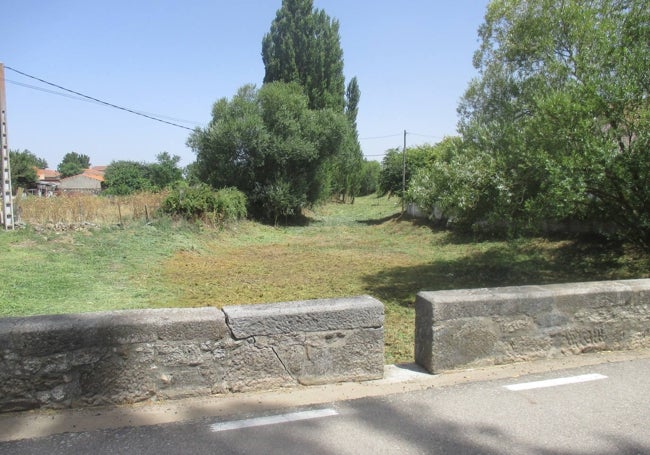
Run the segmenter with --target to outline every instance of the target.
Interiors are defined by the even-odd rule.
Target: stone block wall
[[[0,319],[0,413],[38,408],[56,408],[131,403],[140,401],[284,387],[299,384],[315,384],[376,379],[383,377],[383,304],[368,296],[360,297],[229,307],[220,310],[215,308],[142,310]]]
[[[456,368],[499,364],[602,350],[631,349],[650,346],[650,279],[618,281],[577,283],[538,286],[528,286],[429,292],[420,292],[416,299],[415,358],[417,363],[433,373]]]

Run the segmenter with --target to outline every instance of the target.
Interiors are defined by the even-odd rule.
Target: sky
[[[28,149],[55,169],[68,151],[88,155],[92,165],[106,165],[119,160],[154,162],[161,151],[180,156],[182,166],[195,161],[195,154],[186,144],[190,131],[93,102],[81,101],[79,97],[15,72],[7,67],[114,105],[155,116],[191,129],[205,126],[210,121],[212,104],[220,98],[231,98],[241,86],[251,83],[261,86],[264,75],[260,44],[281,4],[281,0],[122,0],[100,1],[76,0],[0,0],[3,35],[0,41],[0,62],[5,65],[8,145],[11,150]],[[357,121],[361,147],[367,159],[380,161],[388,149],[403,146],[405,130],[407,146],[438,142],[445,136],[456,134],[458,102],[476,72],[471,59],[479,44],[477,34],[489,0],[367,0],[314,0],[314,5],[339,21],[346,82],[356,75],[362,93]]]

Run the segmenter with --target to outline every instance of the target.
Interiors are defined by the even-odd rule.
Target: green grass
[[[301,226],[273,227],[246,221],[216,231],[160,220],[152,225],[133,224],[124,228],[106,228],[93,232],[40,234],[33,231],[0,232],[0,247],[3,251],[0,316],[8,316],[170,306],[196,307],[259,303],[369,294],[384,302],[386,311],[386,359],[388,363],[413,361],[413,304],[417,291],[511,285],[649,277],[650,256],[623,245],[598,239],[572,238],[545,238],[476,240],[436,229],[420,221],[399,217],[399,200],[365,196],[357,199],[354,205],[328,204],[308,214],[308,222]]]

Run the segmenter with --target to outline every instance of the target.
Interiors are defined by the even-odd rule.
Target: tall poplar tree
[[[344,145],[341,151],[334,159],[333,174],[332,176],[334,189],[338,194],[340,199],[344,201],[348,200],[353,202],[355,197],[360,193],[361,189],[363,162],[363,154],[358,139],[357,123],[358,107],[360,99],[360,91],[357,78],[353,77],[348,84],[345,95],[345,113],[350,127],[348,136]]]
[[[262,55],[265,68],[264,83],[278,81],[290,83],[295,82],[302,86],[309,100],[309,109],[331,108],[342,113],[345,106],[345,79],[343,73],[343,52],[340,45],[339,24],[337,20],[331,18],[322,10],[314,9],[312,0],[283,0],[281,8],[277,12],[269,32],[264,36],[262,44]]]
[[[322,10],[314,9],[313,0],[283,0],[281,8],[277,12],[269,32],[264,36],[262,44],[262,55],[265,68],[265,83],[278,81],[290,83],[294,82],[300,84],[309,100],[309,108],[315,110],[328,108],[340,113],[345,113],[349,120],[349,131],[342,146],[324,165],[323,173],[328,174],[332,192],[339,193],[343,199],[352,199],[359,192],[363,155],[358,140],[356,124],[360,92],[356,77],[351,80],[346,90],[343,69],[343,52],[340,45],[339,22],[331,18]]]
[[[350,80],[348,84],[345,97],[346,97],[345,113],[349,120],[355,131],[357,130],[357,126],[356,119],[357,121],[358,110],[360,99],[360,90],[356,76]]]

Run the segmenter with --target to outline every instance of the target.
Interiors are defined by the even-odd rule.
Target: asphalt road
[[[348,400],[324,402],[317,405],[250,411],[233,409],[225,415],[164,424],[66,433],[0,443],[1,454],[245,454],[507,454],[650,454],[650,358],[646,357],[488,380],[447,385],[429,386],[419,390]]]

